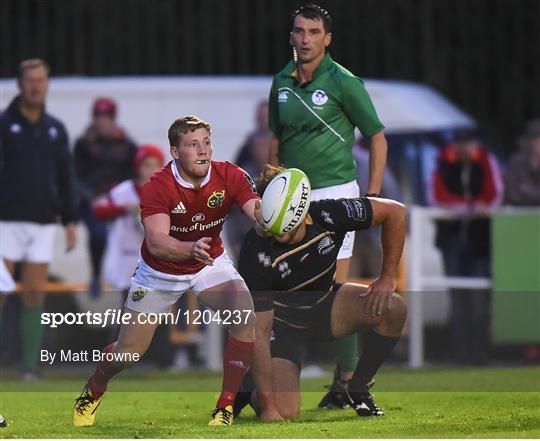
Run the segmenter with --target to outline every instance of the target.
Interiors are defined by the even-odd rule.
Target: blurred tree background
[[[49,61],[55,76],[87,75],[92,76],[128,75],[273,75],[287,62],[291,54],[288,42],[292,13],[301,1],[273,0],[0,0],[0,77],[14,77],[17,63],[24,58],[39,56]],[[515,146],[514,141],[528,119],[540,116],[540,0],[334,0],[316,2],[329,10],[334,20],[332,52],[334,59],[362,78],[395,79],[422,82],[439,90],[478,120],[485,131],[502,151],[508,154]]]

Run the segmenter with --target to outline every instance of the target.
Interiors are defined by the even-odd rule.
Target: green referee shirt
[[[309,177],[313,188],[320,188],[347,183],[356,180],[356,167],[352,152],[354,141],[354,128],[358,127],[363,136],[369,137],[385,129],[379,120],[371,100],[361,80],[339,64],[333,61],[328,51],[314,73],[311,81],[300,86],[297,79],[295,62],[291,61],[274,77],[269,99],[269,126],[280,142],[279,151],[280,162],[286,167],[296,167],[302,169]]]

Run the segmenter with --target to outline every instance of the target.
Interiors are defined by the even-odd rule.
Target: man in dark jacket
[[[22,272],[23,308],[20,322],[23,354],[22,366],[27,378],[35,376],[42,337],[41,317],[48,266],[52,258],[56,224],[59,219],[66,228],[66,250],[70,251],[76,244],[76,198],[73,182],[73,170],[67,135],[64,125],[58,120],[45,112],[45,102],[48,86],[49,67],[42,59],[29,59],[19,65],[18,82],[20,93],[0,116],[0,215],[0,253],[8,270],[12,273],[16,262],[23,262]]]
[[[447,276],[482,277],[490,277],[490,225],[489,212],[501,205],[503,193],[503,182],[501,170],[496,159],[480,142],[480,135],[471,129],[456,130],[453,142],[440,150],[437,164],[428,189],[431,204],[449,209],[457,214],[454,218],[437,221],[436,245],[441,251]],[[480,363],[487,360],[490,335],[490,290],[452,289],[450,293],[452,308],[451,328],[455,355],[458,361]]]
[[[540,117],[529,122],[524,134],[519,140],[520,150],[512,155],[509,162],[506,190],[506,203],[517,206],[525,206],[536,207],[540,206]]]
[[[74,152],[76,173],[80,184],[81,200],[81,215],[89,233],[89,245],[92,267],[92,280],[90,286],[90,291],[94,296],[98,296],[100,292],[100,277],[102,260],[106,244],[107,233],[106,222],[96,219],[93,213],[93,205],[100,197],[108,193],[116,184],[135,177],[135,171],[133,166],[136,149],[136,145],[132,142],[123,129],[116,124],[117,105],[111,98],[102,97],[95,100],[92,109],[92,121],[83,135],[76,142]]]

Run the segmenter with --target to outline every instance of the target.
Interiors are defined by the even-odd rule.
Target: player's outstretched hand
[[[369,315],[373,316],[378,315],[382,315],[386,308],[391,309],[392,297],[396,287],[396,279],[392,277],[387,277],[381,276],[374,281],[368,288],[367,290],[360,294],[360,297],[367,297],[364,312]]]
[[[254,209],[254,216],[256,220],[256,222],[260,225],[264,224],[263,223],[261,209],[261,204],[260,200],[258,200],[255,202]]]
[[[214,259],[210,257],[209,253],[206,251],[211,248],[210,243],[212,239],[209,237],[204,237],[192,243],[191,253],[191,257],[207,265],[211,266],[213,265]]]
[[[254,226],[256,233],[261,237],[267,237],[271,235],[268,231],[264,226],[263,224],[263,220],[261,210],[261,204],[260,200],[255,201],[254,212],[254,216],[256,220],[256,222]]]

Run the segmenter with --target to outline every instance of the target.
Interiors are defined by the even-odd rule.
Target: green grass
[[[9,423],[8,427],[0,430],[0,438],[300,438],[540,438],[540,368],[495,368],[490,369],[425,370],[421,371],[385,370],[379,375],[374,393],[377,403],[387,412],[383,418],[357,418],[352,410],[330,411],[317,410],[316,405],[322,394],[322,386],[329,379],[311,379],[303,382],[302,415],[297,422],[259,423],[250,409],[229,428],[208,428],[209,412],[215,402],[219,377],[204,373],[174,374],[142,374],[128,371],[113,382],[99,409],[95,427],[75,430],[70,424],[72,403],[82,385],[81,378],[71,378],[65,373],[57,373],[38,383],[29,384],[3,378],[0,411]]]

